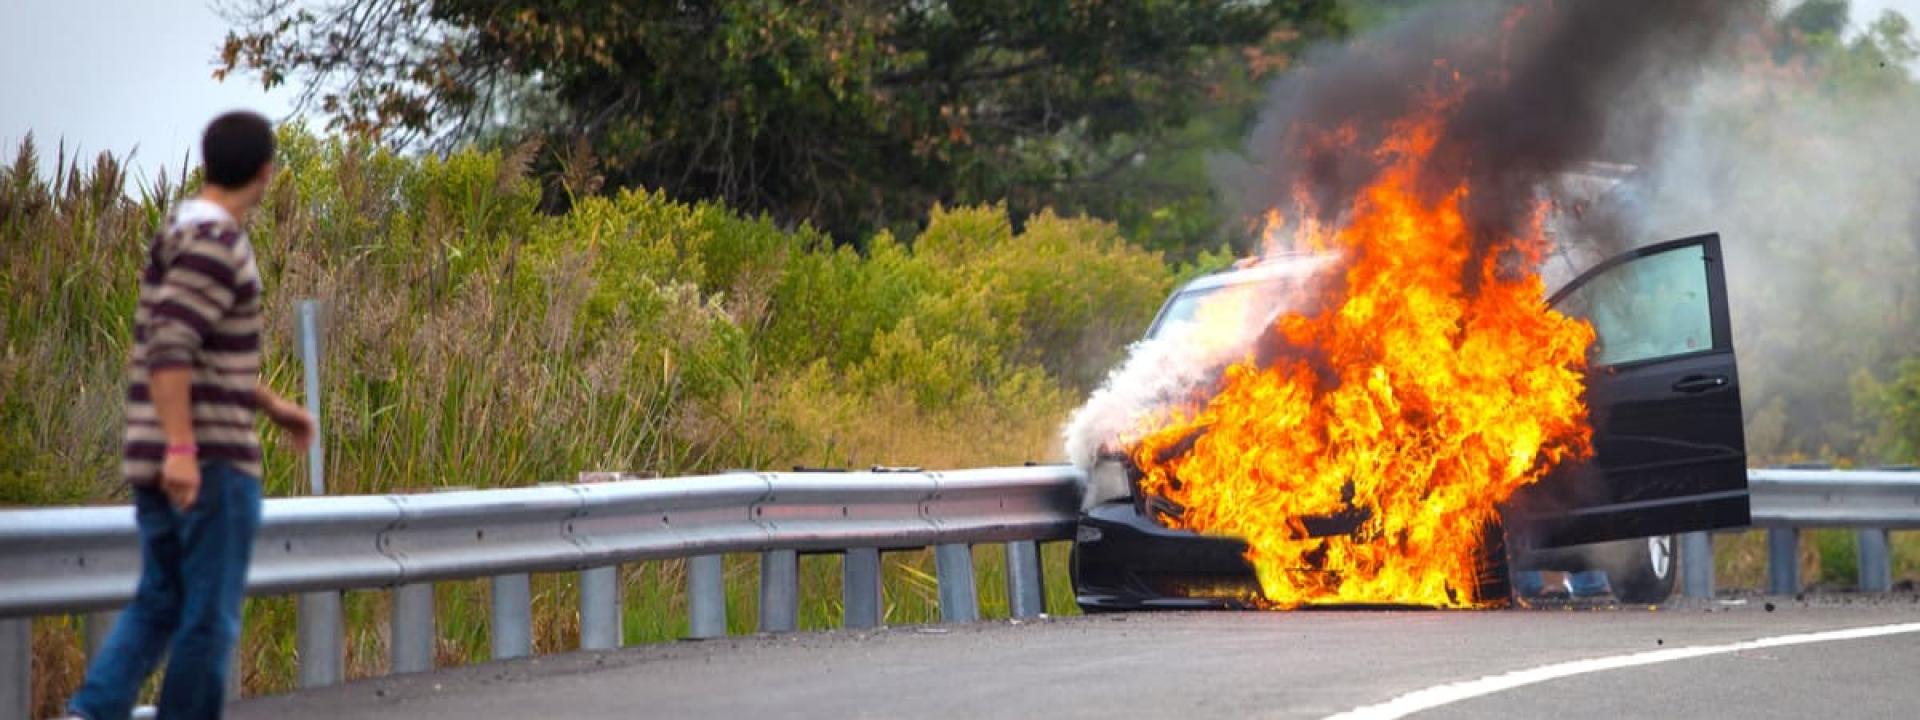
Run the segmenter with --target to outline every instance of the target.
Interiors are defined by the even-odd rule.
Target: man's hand
[[[201,479],[196,451],[190,403],[191,369],[183,367],[168,367],[152,370],[149,380],[154,408],[167,439],[168,448],[161,471],[160,488],[174,506],[183,511],[191,507],[197,498]]]
[[[315,422],[312,416],[302,407],[287,401],[263,385],[257,387],[256,394],[260,406],[274,424],[288,434],[289,439],[298,450],[304,451],[308,449],[315,437]]]
[[[161,489],[177,509],[184,511],[191,508],[196,501],[201,484],[201,475],[197,457],[192,454],[168,454],[165,459],[162,469],[161,480]]]

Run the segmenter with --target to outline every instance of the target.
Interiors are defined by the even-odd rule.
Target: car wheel
[[[1657,604],[1665,601],[1673,592],[1677,575],[1676,538],[1671,535],[1660,535],[1639,540],[1625,541],[1619,544],[1619,551],[1612,553],[1606,568],[1609,584],[1617,601],[1629,604]]]

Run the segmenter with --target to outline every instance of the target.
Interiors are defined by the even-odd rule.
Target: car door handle
[[[1695,394],[1718,389],[1724,387],[1728,384],[1728,380],[1725,376],[1713,375],[1690,375],[1683,378],[1673,384],[1672,389],[1677,392]]]

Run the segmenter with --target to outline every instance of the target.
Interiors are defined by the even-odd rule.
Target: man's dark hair
[[[272,159],[275,147],[275,140],[271,124],[265,117],[253,112],[236,111],[220,115],[209,124],[203,136],[202,153],[206,181],[213,185],[230,189],[241,188],[255,178]]]

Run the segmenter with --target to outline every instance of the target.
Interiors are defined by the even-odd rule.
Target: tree
[[[658,187],[676,196],[719,199],[741,209],[814,224],[847,239],[918,216],[932,203],[1009,199],[1016,213],[1028,212],[1123,171],[1216,99],[1223,65],[1244,65],[1242,51],[1285,52],[1344,27],[1335,0],[1162,2],[1154,0],[793,0],[710,0],[703,2],[587,2],[580,0],[347,0],[316,12],[278,0],[240,0],[226,12],[240,27],[226,38],[217,75],[253,71],[268,88],[299,78],[308,84],[301,102],[325,116],[333,127],[437,144],[524,134],[544,135],[558,148],[585,142],[611,185]]]
[[[1677,183],[1669,194],[1697,193],[1675,204],[1729,232],[1727,270],[1733,293],[1734,345],[1739,348],[1749,456],[1769,462],[1808,457],[1870,461],[1913,461],[1915,358],[1920,357],[1920,286],[1912,269],[1920,257],[1920,151],[1906,120],[1920,109],[1920,85],[1905,67],[1916,58],[1912,26],[1891,10],[1850,36],[1850,6],[1845,0],[1808,0],[1785,10],[1732,88],[1737,99],[1722,105],[1706,125],[1718,139],[1686,148],[1693,159],[1716,155],[1711,163],[1683,165],[1707,180]]]

